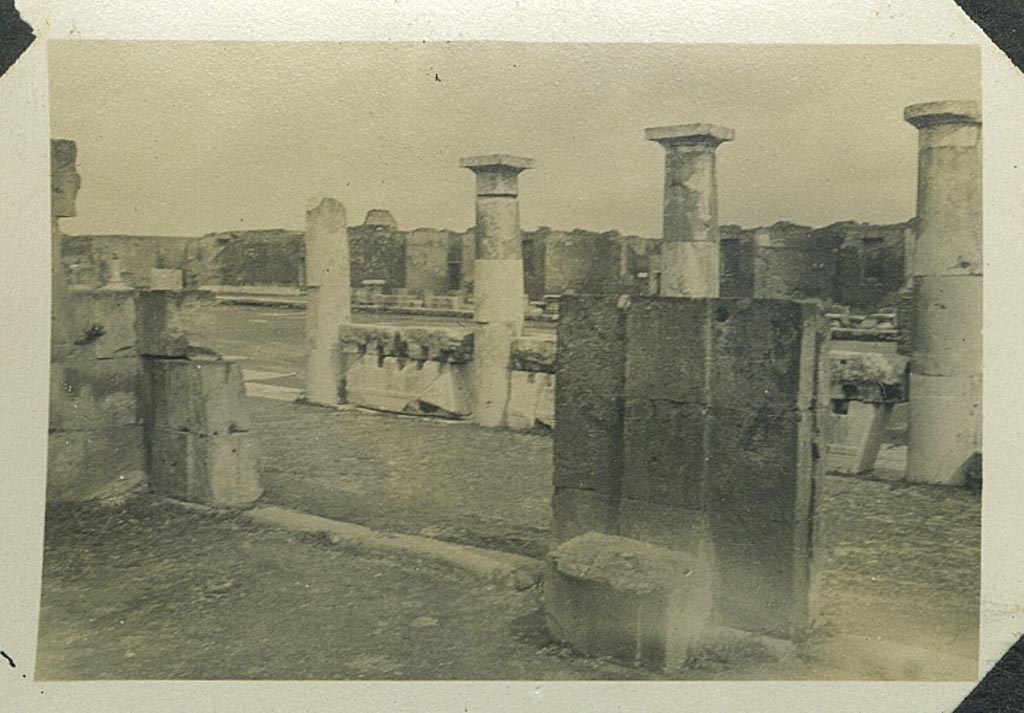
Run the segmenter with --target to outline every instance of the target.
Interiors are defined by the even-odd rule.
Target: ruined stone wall
[[[857,310],[869,312],[897,305],[898,292],[905,282],[905,262],[914,230],[912,222],[890,225],[875,225],[851,222],[836,223],[813,232],[839,246],[833,292],[833,301],[837,304],[846,305]]]
[[[302,264],[304,259],[303,232],[274,229],[254,231],[236,231],[206,235],[200,241],[200,263],[204,284],[239,285],[253,286],[257,285],[298,286],[302,278]]]
[[[542,228],[523,234],[524,256],[524,287],[531,300],[539,300],[548,294],[599,294],[642,293],[646,284],[637,287],[636,275],[649,270],[648,249],[652,241],[634,236],[623,236],[616,232],[599,233],[585,230],[561,231]]]
[[[461,267],[463,263],[462,242],[462,234],[444,230],[418,229],[405,234],[405,289],[417,296],[435,295],[442,296],[453,290],[458,290],[461,279]]]
[[[62,243],[62,263],[72,285],[98,287],[108,280],[107,265],[114,256],[120,261],[123,281],[133,287],[149,287],[150,269],[156,268],[171,269],[184,269],[197,243],[197,238],[165,236],[96,235],[64,235]]]
[[[402,288],[406,286],[406,234],[398,232],[388,226],[376,225],[349,226],[349,242],[351,273],[351,285],[358,288],[364,280],[385,280],[385,289]]]

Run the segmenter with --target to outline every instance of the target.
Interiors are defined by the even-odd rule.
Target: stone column
[[[490,427],[505,426],[510,384],[510,354],[512,340],[521,334],[524,318],[523,298],[524,286],[522,249],[519,221],[517,176],[520,172],[533,166],[533,159],[502,155],[462,158],[460,165],[473,171],[476,176],[476,216],[474,274],[474,388],[475,396],[474,419],[480,425]]]
[[[306,316],[306,399],[311,402],[329,406],[336,405],[342,397],[343,378],[339,334],[340,325],[351,321],[350,272],[346,212],[342,204],[330,197],[322,199],[316,207],[307,211],[305,240],[307,301]]]
[[[946,101],[907,106],[904,119],[919,130],[919,157],[917,205],[918,229],[912,262],[913,288],[910,374],[910,420],[907,480],[954,485],[964,484],[971,457],[981,449],[982,310],[982,222],[981,113],[976,102]]]
[[[709,124],[687,124],[645,129],[646,138],[661,144],[666,149],[663,227],[660,291],[661,296],[714,297],[719,296],[719,237],[715,151],[718,145],[734,138],[734,130]]]

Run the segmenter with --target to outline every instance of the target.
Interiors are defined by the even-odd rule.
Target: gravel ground
[[[434,562],[330,545],[325,539],[255,527],[235,515],[196,510],[145,495],[122,502],[50,507],[47,518],[37,677],[44,679],[602,679],[651,678],[651,673],[579,657],[547,640],[538,615],[538,591],[510,592]],[[421,534],[537,556],[547,551],[552,439],[443,422],[249,399],[261,443],[265,501],[379,529]],[[923,661],[938,653],[972,659],[977,655],[980,499],[965,491],[826,476],[823,482],[820,608],[825,642],[838,636],[875,645],[881,639],[924,650]],[[840,660],[832,653],[814,662],[792,656],[776,661],[755,657],[722,666],[713,652],[687,678],[902,678],[904,671]],[[856,657],[845,643],[841,655]]]

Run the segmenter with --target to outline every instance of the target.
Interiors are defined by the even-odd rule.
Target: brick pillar
[[[903,115],[919,132],[919,160],[917,210],[918,224],[912,264],[913,281],[910,377],[910,423],[907,480],[954,485],[963,484],[972,455],[981,449],[982,311],[982,250],[981,125],[980,110],[975,102],[947,101],[909,106]]]
[[[475,396],[474,419],[480,425],[490,427],[505,426],[510,384],[510,353],[512,340],[521,334],[524,318],[523,296],[524,290],[522,248],[519,221],[517,176],[520,172],[533,166],[533,160],[504,155],[463,158],[460,165],[473,171],[476,176],[476,225],[474,271],[474,388]]]
[[[646,139],[660,143],[665,149],[665,180],[660,292],[661,296],[714,297],[719,296],[719,237],[715,151],[718,145],[734,138],[734,130],[709,124],[688,124],[645,129]]]
[[[307,212],[305,240],[307,301],[306,318],[306,399],[314,403],[332,406],[339,402],[343,383],[339,335],[339,325],[351,321],[350,273],[346,212],[344,206],[332,198],[323,198],[316,207]]]

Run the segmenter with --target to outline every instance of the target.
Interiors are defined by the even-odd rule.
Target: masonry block
[[[221,507],[245,506],[257,500],[262,493],[257,467],[257,445],[252,435],[243,433],[213,436],[207,436],[177,431],[155,430],[148,434],[148,463],[151,489],[155,492],[179,499]]]
[[[564,543],[550,553],[549,574],[545,581],[543,610],[548,629],[555,637],[592,656],[607,656],[626,664],[643,666],[654,670],[679,668],[707,630],[711,609],[710,582],[705,565],[698,560],[685,554],[626,538],[590,533]]]
[[[648,399],[628,399],[625,403],[623,442],[623,474],[620,492],[622,497],[685,508],[699,508],[702,503],[705,467],[705,422],[707,407],[698,404]]]
[[[135,356],[137,352],[136,316],[137,312],[136,293],[127,291],[69,290],[65,292],[64,319],[54,321],[53,347],[51,351],[51,362],[65,362],[77,360],[119,358]]]
[[[707,357],[708,339],[707,318],[710,301],[701,299],[647,298],[633,300],[626,317],[625,394],[630,399],[658,399],[692,403],[705,403],[705,364]]]
[[[711,344],[708,367],[712,401],[716,406],[782,410],[809,409],[827,398],[828,379],[822,363],[828,338],[827,326],[815,303],[780,300],[719,299],[713,302],[710,318]]]
[[[87,430],[54,431],[49,434],[47,481],[47,502],[75,502],[106,497],[128,491],[146,481],[143,426],[129,426],[97,427]]]
[[[556,487],[571,487],[595,490],[604,493],[617,493],[621,484],[623,464],[623,399],[616,397],[608,397],[595,393],[579,393],[570,398],[561,390],[560,383],[556,385],[556,408],[557,420],[555,441],[553,445],[554,483]]]
[[[143,366],[146,385],[144,403],[146,420],[151,428],[187,432],[204,435],[216,435],[248,431],[251,425],[240,366],[234,362],[219,360],[202,360],[146,358]]]
[[[543,372],[513,370],[510,375],[510,393],[506,417],[508,428],[515,430],[528,430],[544,418],[546,405],[549,419],[553,416],[553,397],[550,403],[545,405],[545,395],[553,396],[554,384],[554,376]]]
[[[810,516],[812,482],[824,451],[816,412],[810,411],[780,413],[770,410],[716,408],[709,412],[707,421],[708,459],[705,485],[706,505],[710,510],[739,514],[753,521],[762,519],[774,522],[790,522]]]
[[[617,534],[663,547],[693,554],[705,553],[710,546],[710,531],[706,512],[700,507],[685,508],[657,502],[645,501],[623,498],[617,502]]]
[[[72,361],[51,364],[51,374],[49,408],[49,426],[51,430],[96,429],[141,424],[140,400],[141,394],[141,364],[137,357]]]
[[[623,396],[624,383],[626,324],[625,311],[619,308],[617,297],[606,297],[563,295],[560,301],[557,343],[557,359],[559,378],[559,394],[571,397],[581,392],[594,392],[610,396]]]
[[[709,514],[713,541],[717,585],[715,597],[716,615],[723,626],[790,639],[808,625],[810,604],[812,521],[808,519],[787,522],[764,517],[755,513],[745,514],[711,508]]]
[[[556,487],[552,500],[554,534],[556,542],[563,542],[579,535],[591,532],[611,533],[615,528],[615,518],[614,503],[609,496],[594,491],[572,488]]]
[[[469,365],[443,363],[435,361],[414,361],[408,358],[390,357],[379,359],[376,354],[367,353],[360,355],[350,354],[346,361],[350,362],[345,373],[346,401],[351,404],[392,412],[420,412],[439,413],[459,417],[467,416],[472,412],[471,378]]]
[[[213,310],[216,304],[214,293],[207,291],[157,291],[141,291],[137,297],[137,328],[139,339],[138,349],[141,355],[173,358],[187,356],[194,348],[203,347],[204,335],[212,332],[214,315]]]

